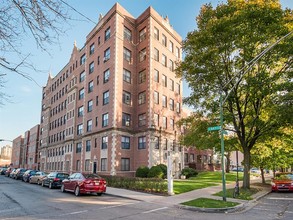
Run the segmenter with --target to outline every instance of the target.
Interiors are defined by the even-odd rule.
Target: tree
[[[0,89],[3,89],[5,83],[4,76],[9,73],[16,73],[30,80],[33,80],[28,73],[28,70],[35,69],[34,65],[30,63],[29,58],[30,54],[26,54],[21,51],[22,42],[24,42],[28,37],[33,37],[38,48],[47,52],[47,46],[54,43],[58,42],[58,36],[64,33],[64,22],[68,21],[70,17],[67,10],[72,9],[68,4],[61,0],[22,0],[24,1],[16,0],[7,0],[5,1],[1,1],[0,12],[0,48],[1,52],[0,57]],[[2,105],[9,99],[8,95],[0,90],[0,105]],[[9,61],[8,55],[14,59]]]
[[[285,112],[292,112],[292,54],[293,50],[292,35],[293,24],[292,19],[292,11],[288,9],[282,10],[278,0],[228,0],[226,4],[220,4],[214,9],[211,4],[203,5],[197,19],[197,29],[189,33],[183,43],[183,49],[186,55],[184,61],[178,64],[177,73],[185,79],[192,91],[189,97],[185,99],[185,103],[203,111],[207,118],[214,118],[219,115],[219,94],[221,90],[227,98],[223,105],[225,125],[233,125],[230,131],[235,133],[244,156],[244,173],[243,188],[250,188],[250,177],[249,173],[251,152],[256,143],[263,141],[262,136],[275,136],[273,131],[282,127],[292,126],[292,117],[284,117]],[[270,48],[268,52],[261,54],[276,41],[278,44]],[[284,106],[290,110],[280,110]],[[283,36],[287,37],[278,43]]]

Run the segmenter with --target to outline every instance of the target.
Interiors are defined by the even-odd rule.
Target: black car
[[[23,174],[28,170],[24,168],[18,168],[15,173],[14,178],[15,179],[17,180],[20,179],[22,180]]]
[[[42,186],[48,186],[50,189],[55,188],[61,188],[62,182],[64,179],[68,178],[69,174],[68,173],[58,172],[51,172],[44,178],[43,178],[42,182]]]
[[[5,175],[7,168],[8,167],[1,167],[0,170],[0,175]]]
[[[39,171],[37,170],[27,170],[23,175],[22,180],[25,182],[29,182],[31,176],[33,176]]]

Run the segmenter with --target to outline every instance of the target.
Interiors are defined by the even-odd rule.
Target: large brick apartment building
[[[167,154],[171,154],[173,165],[173,174],[178,177],[182,168],[190,164],[201,169],[210,169],[207,165],[212,155],[212,151],[196,151],[192,148],[184,148],[178,144],[179,137],[182,133],[182,129],[176,126],[176,122],[183,116],[182,107],[182,84],[181,79],[176,77],[174,71],[176,61],[182,60],[181,43],[182,39],[171,26],[167,17],[163,18],[152,7],[148,8],[136,19],[122,7],[117,2],[105,16],[100,16],[98,23],[87,36],[84,46],[79,49],[75,42],[69,62],[55,77],[50,74],[46,85],[43,89],[41,117],[37,156],[39,169],[47,171],[61,170],[69,172],[81,171],[96,172],[103,174],[133,176],[139,166],[151,166],[162,163],[167,164]]]

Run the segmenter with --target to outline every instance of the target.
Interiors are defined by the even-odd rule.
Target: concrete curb
[[[239,211],[241,211],[245,208],[245,204],[242,203],[234,207],[220,208],[204,208],[194,207],[183,205],[175,205],[176,208],[188,210],[193,211],[209,213],[231,213]]]

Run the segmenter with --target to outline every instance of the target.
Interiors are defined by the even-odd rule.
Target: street
[[[159,201],[147,202],[124,198],[106,194],[101,196],[91,195],[86,195],[78,197],[71,193],[62,193],[59,188],[51,190],[40,186],[26,183],[19,180],[14,180],[0,175],[0,219],[150,219],[154,220],[165,219],[230,219],[244,220],[280,219],[289,220],[293,219],[293,193],[271,193],[258,201],[256,205],[250,207],[244,211],[237,213],[228,214],[222,213],[203,213],[180,209],[169,206]]]

